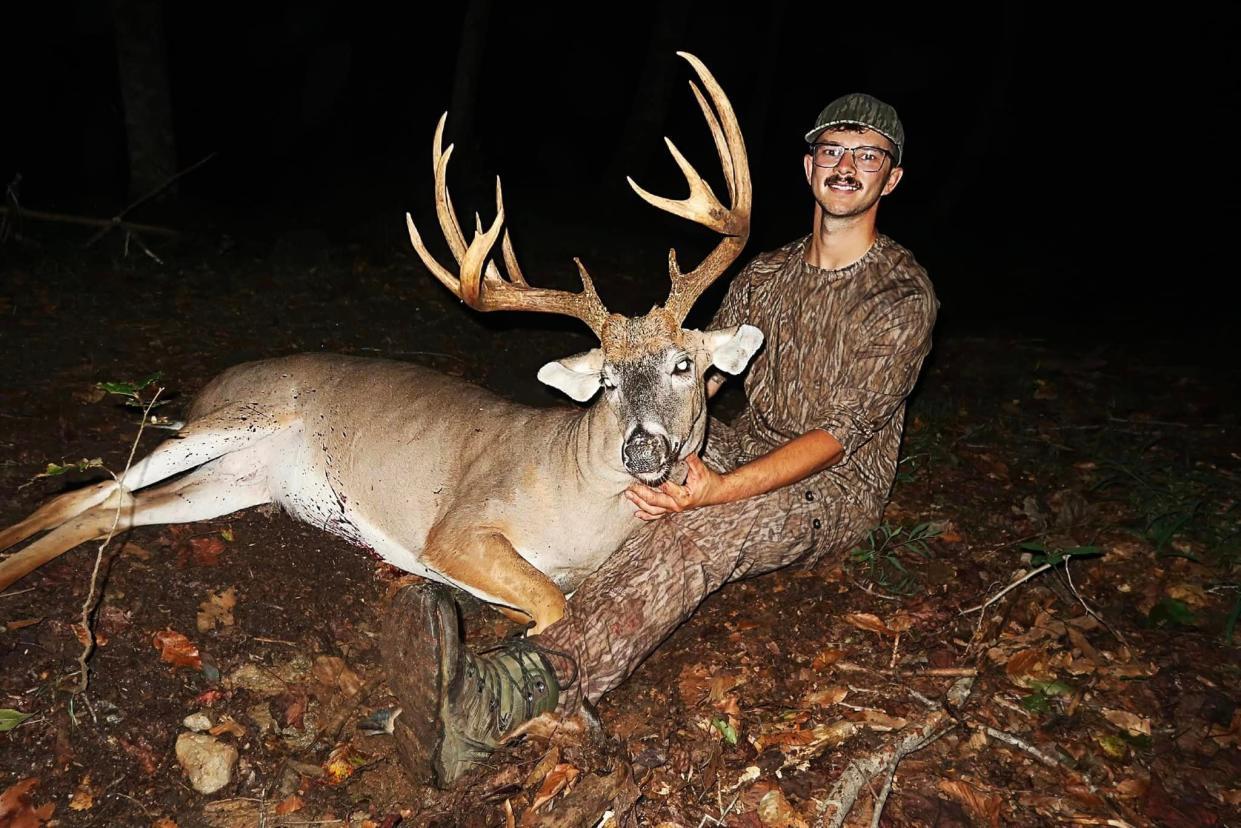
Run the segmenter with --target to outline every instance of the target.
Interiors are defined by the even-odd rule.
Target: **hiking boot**
[[[436,584],[403,589],[394,599],[384,622],[384,646],[390,686],[403,707],[393,730],[407,768],[414,777],[432,777],[437,785],[445,788],[489,756],[512,728],[556,707],[561,686],[544,653],[533,639],[513,639],[474,654],[462,646],[460,612],[450,590]]]

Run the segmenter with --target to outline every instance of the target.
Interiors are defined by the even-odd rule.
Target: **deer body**
[[[381,558],[406,571],[443,581],[446,576],[427,567],[420,559],[432,531],[458,531],[461,524],[489,529],[505,537],[522,557],[568,592],[631,533],[638,522],[621,494],[633,477],[620,464],[620,432],[608,407],[538,409],[515,404],[473,385],[412,364],[332,355],[301,355],[235,366],[216,378],[199,394],[188,412],[191,420],[234,407],[257,408],[288,422],[280,432],[249,448],[258,474],[265,476],[270,499],[297,518],[374,550]]]
[[[432,275],[475,310],[525,310],[573,315],[591,327],[602,347],[544,365],[538,377],[581,403],[600,397],[590,409],[538,410],[508,402],[478,387],[411,364],[329,355],[301,355],[239,365],[213,379],[192,403],[182,430],[116,479],[61,495],[0,534],[0,551],[40,532],[48,533],[0,563],[0,590],[80,543],[140,525],[205,520],[264,503],[277,503],[297,518],[373,550],[400,569],[460,587],[541,630],[562,616],[567,592],[601,564],[639,524],[622,492],[633,479],[659,486],[679,462],[702,445],[706,422],[704,376],[710,367],[739,374],[762,343],[762,333],[750,326],[703,332],[680,327],[693,303],[738,255],[748,237],[751,194],[745,149],[733,111],[714,78],[697,59],[682,53],[701,78],[716,112],[696,85],[690,84],[714,136],[732,206],[726,208],[669,141],[669,146],[689,185],[690,197],[677,201],[656,197],[629,182],[647,202],[710,228],[725,237],[697,268],[682,273],[673,250],[668,257],[671,289],[667,303],[636,319],[608,313],[581,262],[582,293],[531,287],[519,268],[507,233],[502,242],[503,271],[492,255],[505,216],[498,179],[495,220],[488,231],[479,226],[468,245],[447,192],[446,173],[452,147],[442,148],[443,117],[432,143],[437,218],[459,271],[448,271],[429,253],[408,214],[411,243]]]

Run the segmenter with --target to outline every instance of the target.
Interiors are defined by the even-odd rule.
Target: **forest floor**
[[[104,552],[88,690],[74,695],[84,634],[79,621],[97,556],[92,543],[63,556],[0,595],[0,825],[278,826],[283,825],[594,825],[765,826],[829,825],[843,776],[870,766],[846,824],[867,826],[889,780],[880,826],[1026,825],[1241,826],[1241,664],[1236,623],[1241,601],[1241,461],[1236,398],[1241,368],[1200,363],[1191,350],[1160,342],[1111,344],[1086,332],[1074,338],[1031,332],[968,336],[941,330],[908,415],[899,476],[883,523],[847,557],[734,583],[719,591],[599,708],[604,735],[567,725],[537,729],[447,793],[415,784],[403,775],[390,737],[358,726],[395,704],[383,680],[377,635],[385,598],[400,573],[361,550],[274,510],[255,509],[198,524],[142,527],[114,540]],[[0,526],[17,522],[53,494],[105,475],[99,467],[41,478],[49,463],[124,468],[139,416],[96,384],[159,375],[171,416],[217,371],[247,359],[324,350],[419,362],[535,405],[560,404],[533,379],[541,362],[591,347],[587,334],[544,317],[481,318],[455,301],[408,256],[293,234],[262,250],[232,243],[164,248],[162,266],[112,239],[89,251],[45,239],[0,247]],[[228,784],[210,796],[195,792],[174,752],[190,721],[216,749],[239,754]],[[471,642],[491,642],[514,628],[489,608],[465,601]],[[635,272],[601,240],[587,258],[596,272]],[[1052,564],[982,610],[970,611],[1044,563]],[[909,749],[890,776],[883,761],[897,745]],[[632,283],[600,279],[604,298]],[[166,436],[147,428],[140,452]]]

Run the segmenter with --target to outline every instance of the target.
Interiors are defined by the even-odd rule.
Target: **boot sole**
[[[436,772],[443,739],[443,717],[451,669],[443,656],[448,630],[455,634],[459,624],[458,609],[448,588],[433,584],[404,588],[394,597],[385,614],[381,636],[381,645],[390,689],[397,698],[403,710],[394,723],[394,735],[406,774],[417,783],[440,783],[440,775]]]

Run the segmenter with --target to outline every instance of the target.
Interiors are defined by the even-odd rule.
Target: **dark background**
[[[1110,341],[1132,338],[1218,339],[1230,324],[1239,293],[1228,249],[1237,211],[1230,176],[1236,97],[1236,3],[1095,13],[1092,5],[996,3],[967,7],[775,2],[734,6],[702,2],[586,6],[524,3],[386,4],[332,0],[206,4],[83,1],[27,5],[5,34],[8,72],[0,173],[6,183],[21,173],[20,200],[28,208],[110,217],[144,189],[131,182],[118,60],[117,16],[137,20],[140,33],[161,30],[178,170],[215,151],[219,155],[128,218],[236,240],[261,250],[296,232],[312,241],[409,258],[410,279],[427,278],[408,250],[401,214],[408,209],[427,223],[431,206],[430,140],[438,114],[453,106],[446,139],[456,144],[451,181],[459,211],[491,214],[489,175],[502,174],[515,241],[539,246],[536,257],[562,264],[539,281],[570,285],[573,255],[611,257],[631,246],[654,286],[649,296],[618,296],[596,269],[604,298],[619,311],[641,311],[663,294],[665,247],[677,245],[684,261],[713,242],[704,232],[645,207],[623,184],[626,172],[655,192],[679,197],[684,187],[659,138],[668,134],[723,193],[708,133],[685,84],[691,73],[673,50],[691,50],[711,68],[734,103],[750,149],[755,196],[749,256],[808,232],[811,211],[801,171],[802,135],[825,102],[848,91],[865,90],[896,105],[907,127],[906,179],[880,211],[880,228],[912,249],[931,274],[942,301],[941,332],[991,332]]]

